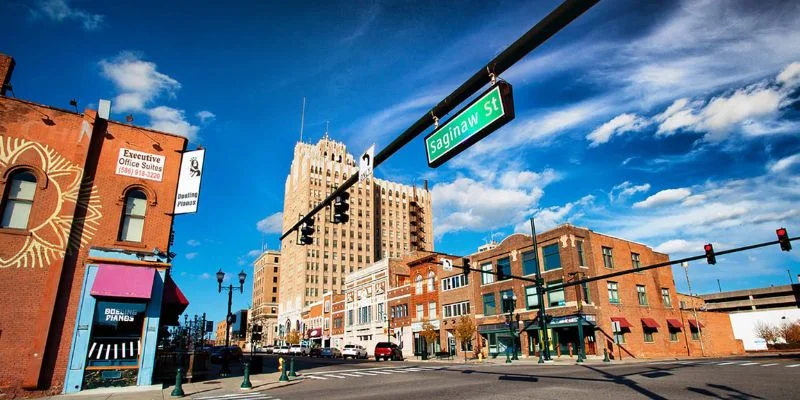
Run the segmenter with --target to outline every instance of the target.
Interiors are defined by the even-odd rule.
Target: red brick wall
[[[9,83],[15,64],[15,62],[13,58],[7,55],[0,53],[0,95],[6,95],[6,89],[5,84]]]
[[[74,202],[58,200],[58,190],[64,188],[63,175],[48,176],[47,187],[37,190],[29,223],[29,229],[50,219],[58,226],[70,227],[75,216],[86,216],[86,222],[75,225],[80,228],[72,231],[73,239],[83,242],[78,251],[41,262],[37,257],[34,264],[0,269],[0,302],[7,306],[0,310],[0,384],[15,388],[21,386],[24,377],[34,380],[40,370],[39,386],[57,391],[63,383],[89,247],[105,247],[150,252],[155,247],[167,250],[180,160],[180,153],[185,147],[186,139],[117,123],[99,121],[93,129],[95,112],[87,111],[86,116],[22,101],[0,97],[0,132],[4,141],[27,140],[34,151],[25,151],[19,159],[3,167],[2,174],[15,165],[23,164],[44,171],[52,168],[52,162],[43,162],[41,154],[46,154],[45,159],[62,159],[75,166],[94,183],[95,191],[91,192],[91,210],[99,211],[103,216],[97,219],[83,207],[75,209]],[[149,200],[142,242],[138,244],[117,242],[125,189],[132,185],[139,185],[144,188]],[[114,171],[120,147],[166,156],[163,182],[158,182],[116,175]],[[51,232],[29,236],[24,232],[0,230],[0,259],[8,260],[19,254],[26,240],[42,236],[54,242],[59,235]],[[57,219],[51,219],[60,203],[62,207]],[[81,132],[85,119],[89,125],[89,132]],[[43,356],[41,352],[44,338],[48,338]],[[5,182],[0,182],[0,190],[5,193]],[[62,239],[61,253],[67,247]],[[43,360],[40,367],[36,360]]]

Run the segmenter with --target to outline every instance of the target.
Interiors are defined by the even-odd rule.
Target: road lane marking
[[[745,366],[753,365],[757,365],[760,363],[754,362],[746,362],[738,365]]]
[[[794,368],[800,366],[800,364],[793,364],[791,365],[787,365],[786,367],[790,368]]]
[[[718,365],[722,366],[723,365],[729,365],[737,363],[739,361],[735,361],[733,362],[725,362],[717,364]]]
[[[770,363],[768,364],[761,365],[764,367],[778,365],[777,363]]]

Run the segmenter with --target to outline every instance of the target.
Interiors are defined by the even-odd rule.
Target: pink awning
[[[155,268],[114,265],[99,265],[98,272],[91,290],[91,295],[95,296],[118,297],[127,298],[150,299],[152,292],[153,284],[156,271]]]

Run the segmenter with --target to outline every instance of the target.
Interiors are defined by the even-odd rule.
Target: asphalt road
[[[583,397],[593,399],[800,399],[797,385],[800,381],[800,357],[743,357],[734,359],[711,359],[650,362],[626,364],[549,365],[523,364],[469,365],[404,362],[342,361],[337,360],[297,359],[295,367],[306,378],[298,384],[271,390],[266,393],[273,398],[288,399],[462,399],[559,399]]]

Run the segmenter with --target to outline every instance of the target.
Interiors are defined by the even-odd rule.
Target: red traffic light
[[[790,251],[792,248],[786,228],[778,228],[776,232],[780,246],[782,251]]]
[[[712,244],[708,244],[704,245],[705,254],[707,261],[707,263],[712,265],[716,264],[716,260],[714,250]]]

